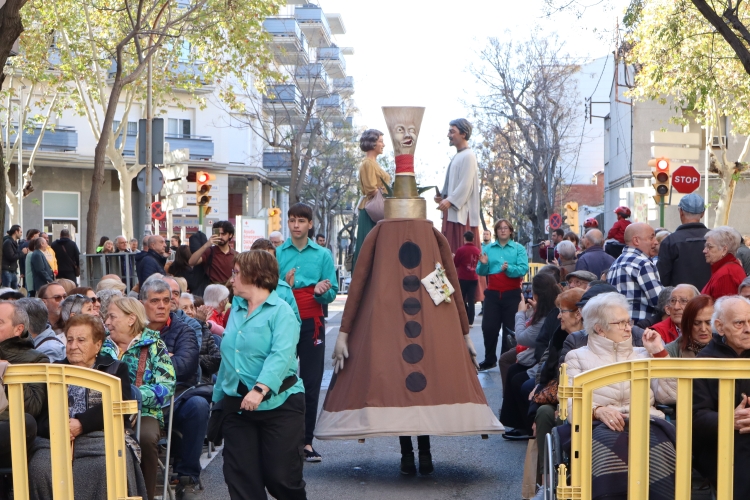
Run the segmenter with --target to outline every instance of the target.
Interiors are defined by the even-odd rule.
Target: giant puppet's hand
[[[477,370],[479,370],[479,365],[477,361],[477,353],[473,343],[469,334],[463,336],[469,353],[471,357],[472,362]]]
[[[333,361],[332,365],[334,368],[334,372],[337,373],[344,368],[344,359],[349,357],[348,348],[348,333],[340,331],[337,338],[332,356]]]

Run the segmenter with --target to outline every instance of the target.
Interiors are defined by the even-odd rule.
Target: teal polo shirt
[[[297,289],[315,285],[319,282],[326,279],[330,280],[332,288],[320,296],[316,295],[315,300],[321,304],[328,304],[335,300],[338,289],[338,282],[336,276],[335,268],[330,251],[318,245],[309,238],[305,247],[301,250],[296,249],[290,237],[275,251],[278,262],[280,274],[280,279],[284,279],[288,271],[295,267],[295,278],[293,288]]]

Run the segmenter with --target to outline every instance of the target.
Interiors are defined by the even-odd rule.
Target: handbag
[[[547,385],[536,393],[534,395],[532,399],[535,403],[540,404],[550,404],[554,405],[558,404],[558,381],[555,379],[550,381]]]
[[[379,221],[384,219],[384,198],[380,189],[376,189],[375,193],[371,199],[365,203],[365,207],[364,208],[370,218],[376,223]]]

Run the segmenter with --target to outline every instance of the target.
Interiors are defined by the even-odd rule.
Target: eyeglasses
[[[683,306],[686,306],[689,301],[690,300],[686,299],[682,298],[683,299],[670,299],[669,304],[673,306],[679,304]]]
[[[634,323],[635,322],[631,319],[627,320],[623,320],[616,322],[609,322],[610,325],[618,325],[619,329],[624,331],[628,327],[632,327]]]
[[[66,298],[67,298],[67,294],[64,294],[60,295],[56,295],[49,297],[45,297],[41,299],[43,300],[53,300],[56,302],[60,302]]]
[[[496,229],[499,231],[510,231],[510,228],[506,226],[501,226]]]
[[[236,269],[232,269],[231,272],[232,276],[236,276],[241,274],[241,271],[240,271]]]
[[[96,297],[89,297],[92,301],[94,303],[101,303],[101,299],[100,298],[95,296]]]

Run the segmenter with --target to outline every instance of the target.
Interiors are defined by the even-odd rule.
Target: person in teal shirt
[[[297,349],[300,366],[300,375],[304,383],[306,408],[305,425],[305,459],[309,462],[319,462],[323,459],[312,447],[313,435],[316,423],[320,388],[324,371],[325,351],[325,331],[322,305],[332,302],[336,297],[338,288],[334,264],[330,251],[318,245],[307,235],[313,227],[311,207],[302,203],[297,203],[288,209],[288,226],[291,236],[276,251],[280,274],[291,287],[302,319],[299,342]]]
[[[231,312],[221,345],[222,361],[214,387],[213,402],[218,403],[224,400],[224,416],[221,428],[224,439],[224,474],[231,498],[264,498],[266,490],[275,498],[306,500],[303,473],[303,461],[299,451],[304,441],[305,400],[303,383],[297,376],[298,366],[296,352],[299,335],[299,325],[291,307],[276,294],[279,278],[277,262],[267,251],[252,250],[235,256],[231,280],[234,293]]]
[[[275,291],[280,298],[289,304],[295,314],[300,325],[302,323],[294,295],[291,287],[281,276],[278,281],[278,285]],[[254,250],[264,250],[266,251],[275,257],[276,253],[276,248],[271,240],[260,238],[253,242],[251,249]]]
[[[479,364],[481,372],[497,366],[497,347],[500,329],[504,329],[501,347],[501,355],[510,349],[507,339],[508,333],[514,329],[515,314],[522,298],[521,290],[523,278],[528,270],[528,257],[525,247],[513,241],[514,228],[507,219],[501,219],[493,226],[497,240],[483,247],[476,270],[478,276],[487,276],[488,280],[483,309],[482,326],[485,348],[485,360]]]

